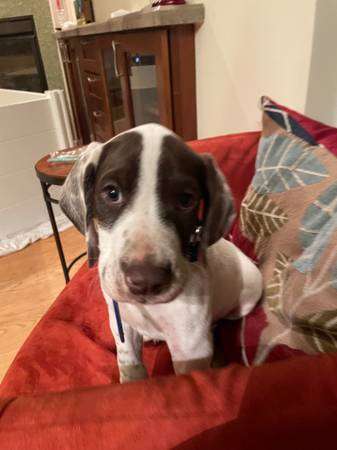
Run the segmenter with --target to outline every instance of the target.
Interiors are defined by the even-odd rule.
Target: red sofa
[[[231,362],[226,368],[193,373],[188,376],[174,376],[168,351],[165,344],[147,344],[144,349],[144,357],[150,376],[149,380],[119,386],[114,342],[108,326],[106,306],[101,294],[96,269],[90,270],[83,266],[35,328],[17,355],[0,387],[0,450],[27,449],[31,450],[66,449],[203,449],[308,449],[333,445],[336,436],[335,425],[337,421],[337,356],[328,354],[312,357],[300,355],[277,361],[281,357],[290,356],[286,351],[271,355],[272,362],[253,368],[234,363],[240,351],[235,324],[223,323],[220,328],[220,343],[227,359]],[[198,141],[191,144],[195,151],[213,153],[229,181],[238,208],[253,175],[259,133],[252,132]],[[241,236],[235,236],[239,245]]]

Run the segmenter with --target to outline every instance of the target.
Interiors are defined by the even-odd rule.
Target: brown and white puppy
[[[61,198],[61,208],[87,238],[89,263],[98,262],[101,287],[108,306],[111,329],[116,341],[121,382],[143,378],[147,375],[141,359],[142,338],[166,341],[170,350],[176,373],[184,373],[209,366],[213,352],[211,332],[211,323],[222,317],[241,317],[250,312],[260,297],[262,288],[261,275],[253,263],[232,244],[221,237],[230,228],[234,215],[232,197],[224,178],[209,155],[198,155],[192,151],[173,133],[160,125],[147,124],[123,133],[104,144],[93,143],[75,165],[64,185]],[[201,199],[204,203],[204,226],[198,262],[192,263],[185,257],[190,238],[198,223],[198,210]],[[125,334],[125,343],[120,341],[115,320],[112,299],[118,300]]]

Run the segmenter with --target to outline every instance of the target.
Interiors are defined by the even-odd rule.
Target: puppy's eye
[[[120,203],[122,199],[122,194],[120,188],[117,186],[114,185],[107,187],[105,190],[106,195],[109,200],[114,203]]]
[[[186,211],[187,210],[191,210],[195,208],[197,201],[197,200],[194,194],[186,192],[184,192],[179,195],[177,199],[177,207],[182,210]]]

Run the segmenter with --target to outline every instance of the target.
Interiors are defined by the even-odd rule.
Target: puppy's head
[[[87,238],[89,265],[98,260],[102,288],[106,295],[121,302],[161,303],[173,300],[182,289],[188,273],[189,261],[184,257],[192,234],[198,223],[198,209],[202,199],[204,203],[204,226],[201,251],[218,240],[230,227],[234,216],[232,197],[224,178],[209,155],[198,155],[192,151],[175,134],[160,125],[148,124],[121,134],[104,144],[92,144],[86,153],[75,164],[63,187],[60,204],[64,212]]]

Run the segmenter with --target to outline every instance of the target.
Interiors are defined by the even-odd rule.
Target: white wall
[[[260,115],[258,106],[259,96],[266,94],[302,112],[305,108],[311,55],[316,0],[205,0],[206,20],[197,32],[196,41],[198,128],[200,138],[230,132],[260,129]]]
[[[110,15],[110,13],[116,10],[120,9],[131,10],[129,11],[135,10],[150,4],[150,0],[149,1],[145,0],[93,0],[93,6],[95,14],[95,21],[104,21],[108,19]]]
[[[312,54],[305,112],[310,116],[325,123],[337,126],[337,59],[336,54],[337,32],[337,0],[317,0],[317,6],[314,33]]]

